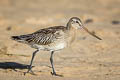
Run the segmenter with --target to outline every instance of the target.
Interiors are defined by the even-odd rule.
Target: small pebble
[[[9,31],[13,28],[10,26],[5,29],[8,31]]]
[[[85,20],[86,25],[88,23],[92,23],[93,21],[93,19],[89,19]]]
[[[120,21],[115,20],[111,22],[113,23],[111,24],[120,24]]]

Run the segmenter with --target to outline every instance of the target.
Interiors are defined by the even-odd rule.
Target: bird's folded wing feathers
[[[48,29],[50,28],[46,29],[42,29],[33,33],[32,35],[31,33],[31,37],[25,40],[29,43],[35,43],[41,45],[47,45],[53,42],[61,37],[61,35],[59,33],[60,30]]]

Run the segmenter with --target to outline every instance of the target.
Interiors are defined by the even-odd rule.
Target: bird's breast
[[[67,39],[67,43],[68,45],[72,44],[75,40],[76,38],[76,34],[77,30],[73,29],[72,29],[68,32]]]
[[[55,51],[60,50],[66,47],[67,43],[66,45],[66,42],[62,41],[56,41],[58,42],[54,42],[48,45],[40,45],[36,44],[32,45],[32,47],[40,50],[51,51]]]

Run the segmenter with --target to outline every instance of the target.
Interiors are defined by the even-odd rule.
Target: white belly
[[[66,44],[64,43],[60,43],[58,44],[52,49],[57,50],[58,50],[62,49],[66,47]]]
[[[36,44],[32,45],[32,47],[40,50],[53,51],[60,50],[66,47],[66,43],[61,42],[61,43],[54,44],[46,45],[40,45]]]

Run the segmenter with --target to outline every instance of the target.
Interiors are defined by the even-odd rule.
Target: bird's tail
[[[30,35],[22,35],[18,36],[11,36],[11,39],[19,42],[25,43],[27,39],[31,37]]]

